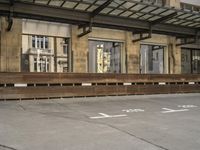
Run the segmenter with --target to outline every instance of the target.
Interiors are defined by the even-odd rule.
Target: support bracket
[[[140,38],[133,40],[133,43],[143,40],[148,39],[152,37],[152,26],[154,26],[159,23],[166,21],[172,18],[177,15],[177,12],[173,12],[175,13],[172,13],[166,16],[156,20],[149,23],[149,31],[146,33],[144,34],[149,34],[147,36],[143,36],[144,33],[143,32],[139,33],[138,32],[134,34],[140,34]]]
[[[132,40],[133,43],[143,40],[148,39],[152,37],[152,28],[151,25],[148,32],[135,33],[138,34],[141,36],[137,39]],[[145,34],[148,34],[146,36],[142,36]],[[134,32],[133,33],[134,35]]]
[[[89,25],[87,24],[81,25],[80,24],[78,28],[80,29],[81,27],[83,30],[83,32],[78,35],[79,38],[91,32],[92,32],[92,28],[94,17],[96,16],[104,9],[114,1],[112,0],[106,0],[106,2],[105,2],[90,13],[89,18],[90,16],[90,20]]]
[[[81,32],[83,33],[78,34],[78,36],[79,38],[84,36],[91,32],[92,32],[92,30],[93,18],[91,18],[89,24],[79,25],[78,28],[81,29],[81,27],[83,31]]]
[[[187,45],[187,44],[194,44],[198,42],[200,38],[199,37],[200,36],[199,34],[200,34],[200,32],[198,30],[195,37],[192,38],[179,38],[181,40],[182,40],[180,43],[176,44],[176,46],[183,46],[183,45]],[[178,38],[177,39],[178,39]]]
[[[183,38],[179,40],[181,40],[181,42],[175,45],[178,47],[179,46],[187,45],[188,44],[192,44],[196,43],[197,39],[196,41],[196,38],[189,38],[191,39],[187,38]]]
[[[11,31],[13,24],[13,11],[14,7],[13,9],[14,5],[14,0],[10,0],[10,10],[9,14],[7,18],[8,25],[6,30],[9,32],[10,31]]]

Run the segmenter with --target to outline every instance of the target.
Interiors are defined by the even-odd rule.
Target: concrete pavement
[[[74,98],[55,100],[19,101],[0,101],[0,150],[199,150],[200,144],[200,94],[174,94],[172,95],[124,96],[104,97],[78,98],[72,99]]]

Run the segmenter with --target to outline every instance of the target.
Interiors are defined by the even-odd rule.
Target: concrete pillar
[[[5,17],[1,17],[0,20],[1,27],[0,28],[1,31],[0,36],[0,71],[3,72],[20,72],[21,68],[21,57],[22,39],[22,20],[20,19],[14,19],[13,21],[13,25],[11,31],[7,31],[7,26],[8,24]]]
[[[80,31],[78,30],[78,26],[72,26],[72,34],[71,36],[72,40],[72,44],[71,48],[72,46],[73,64],[72,62],[73,68],[73,72],[78,73],[84,73],[88,72],[88,35],[86,35],[82,37],[79,38],[77,35],[78,35]]]

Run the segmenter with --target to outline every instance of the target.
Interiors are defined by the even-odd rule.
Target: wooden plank
[[[14,87],[0,88],[0,99],[12,99],[33,98],[43,98],[58,97],[62,97],[83,96],[91,96],[112,95],[122,95],[143,94],[157,94],[178,93],[192,93],[200,92],[200,84],[196,84],[192,85],[138,85],[122,86],[124,85],[116,86],[85,86],[87,87],[81,86],[77,86],[61,87],[63,86],[53,87]]]
[[[48,83],[96,83],[122,83],[129,82],[127,83],[144,82],[142,83],[149,82],[200,82],[200,75],[198,74],[179,75],[179,74],[168,75],[152,74],[154,75],[144,74],[101,74],[81,73],[0,73],[0,84],[17,83],[30,83],[34,84],[41,83],[41,84]]]

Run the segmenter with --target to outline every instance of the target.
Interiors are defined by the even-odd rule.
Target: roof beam
[[[107,0],[107,1],[94,10],[92,11],[90,17],[91,15],[91,19],[92,18],[96,16],[105,8],[112,3],[113,0]]]
[[[41,20],[65,23],[74,24],[78,25],[79,24],[86,24],[90,23],[91,17],[89,12],[78,11],[76,10],[66,9],[44,5],[30,3],[26,3],[15,1],[15,8],[13,11],[13,17],[21,18],[25,18]],[[96,15],[93,21],[93,26],[100,27],[116,29],[133,31],[134,29],[149,30],[150,23],[146,21],[129,18],[117,17],[99,14],[100,15]],[[159,23],[155,25],[152,28],[153,33],[157,33],[161,34],[177,36],[187,36],[194,37],[196,34],[196,29],[194,28],[185,27],[172,25],[170,24],[165,24]],[[0,3],[0,15],[3,16],[7,16],[10,12],[10,5],[5,3]]]

